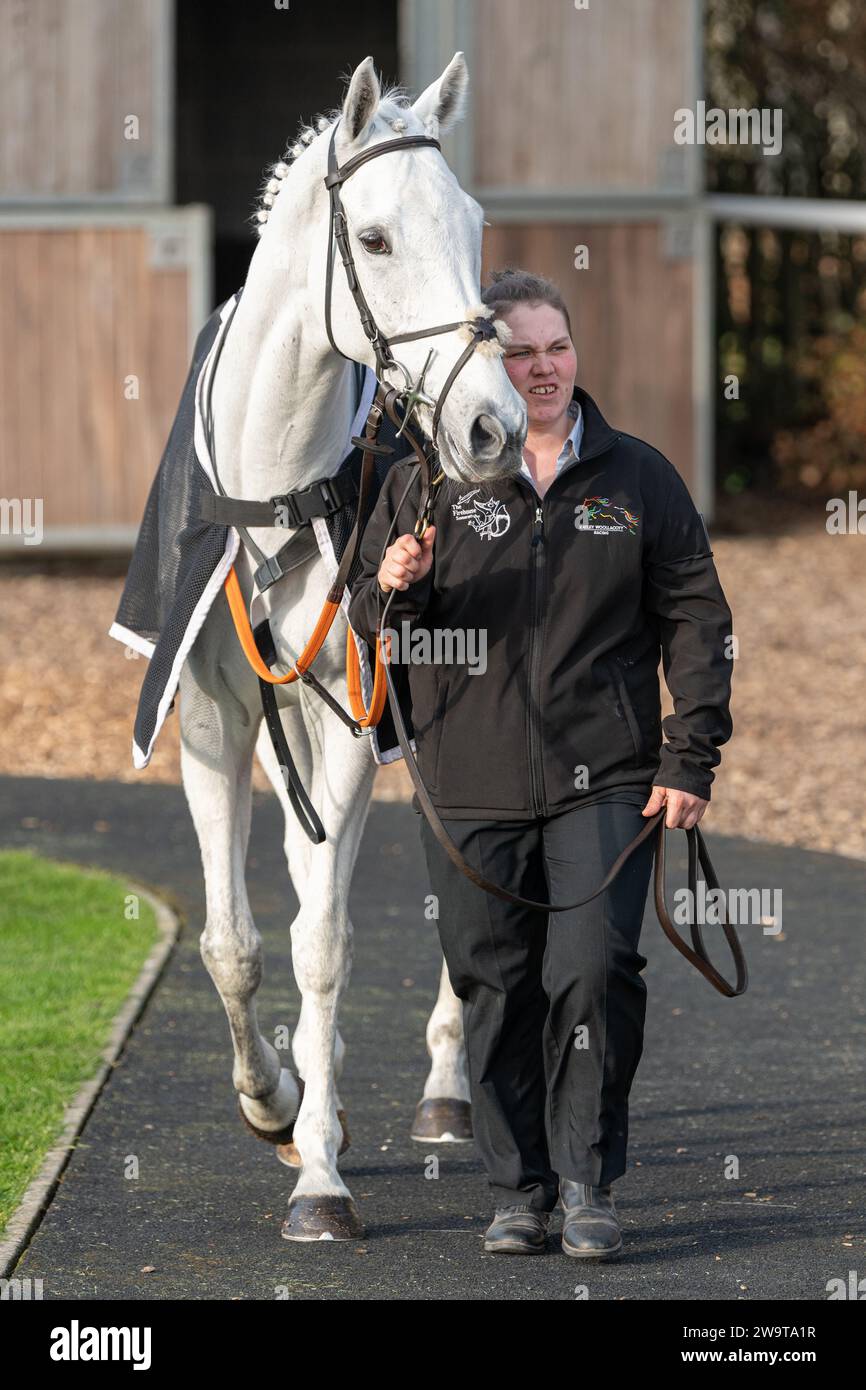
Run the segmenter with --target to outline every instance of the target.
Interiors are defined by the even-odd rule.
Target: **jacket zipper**
[[[540,668],[540,641],[536,634],[544,615],[539,600],[541,587],[540,578],[544,574],[546,563],[543,532],[543,512],[540,499],[533,484],[522,478],[516,478],[519,484],[530,489],[536,503],[531,545],[532,561],[532,602],[533,618],[530,634],[529,665],[529,693],[527,714],[531,805],[531,815],[542,816],[546,814],[545,791],[541,746],[540,703],[536,667]],[[545,495],[549,495],[550,491],[569,469],[607,451],[620,439],[617,433],[613,438],[590,452],[573,461],[554,478]]]
[[[528,721],[528,738],[531,802],[532,816],[541,816],[545,814],[544,780],[541,753],[540,705],[540,691],[537,676],[540,669],[540,639],[538,635],[543,616],[543,608],[540,602],[541,582],[546,561],[544,553],[543,524],[543,512],[540,500],[536,506],[531,543],[532,561],[532,623],[530,632]]]

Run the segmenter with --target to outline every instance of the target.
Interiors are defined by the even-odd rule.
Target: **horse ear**
[[[435,135],[437,123],[440,132],[445,133],[462,118],[469,79],[465,57],[462,51],[457,51],[440,77],[430,84],[414,103],[413,110],[423,124]]]
[[[380,86],[375,70],[373,58],[369,55],[355,69],[342,107],[342,122],[348,136],[353,143],[360,137],[374,117],[380,101]]]

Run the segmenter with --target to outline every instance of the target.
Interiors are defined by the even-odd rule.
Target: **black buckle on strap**
[[[342,509],[346,504],[353,492],[357,492],[357,484],[347,472],[331,478],[322,479],[299,491],[275,496],[270,499],[276,518],[275,525],[291,528],[303,525],[315,518],[328,516]],[[278,516],[279,511],[284,511],[286,515],[285,521]]]
[[[296,528],[303,524],[304,520],[299,514],[298,495],[293,493],[273,496],[270,500],[275,513],[275,525],[287,528]],[[285,512],[285,518],[279,517],[278,512]]]
[[[344,505],[346,499],[342,496],[340,487],[336,485],[336,478],[329,477],[312,485],[311,491],[318,489],[328,508],[329,513],[338,510]]]

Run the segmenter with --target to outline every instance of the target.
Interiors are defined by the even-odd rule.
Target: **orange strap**
[[[234,566],[232,566],[225,581],[225,591],[238,639],[250,665],[259,678],[272,685],[282,685],[294,682],[312,665],[333,623],[340,604],[326,600],[312,635],[291,671],[283,676],[275,676],[264,663],[257,648],[249,620],[247,609]],[[377,641],[373,692],[369,713],[365,710],[361,688],[358,653],[350,628],[347,634],[347,685],[353,717],[360,727],[375,727],[381,718],[387,696],[387,684],[381,663],[380,645]],[[390,652],[390,638],[386,638]]]
[[[350,628],[347,634],[347,651],[346,664],[347,686],[351,710],[356,722],[362,728],[376,727],[381,719],[387,697],[387,682],[380,654],[380,642],[376,642],[376,650],[373,689],[369,713],[365,708],[361,689],[359,656],[356,644]],[[386,636],[387,650],[390,657],[390,636]]]
[[[279,685],[295,682],[300,676],[300,662],[307,656],[310,643],[292,670],[286,676],[274,676],[263,661],[258,651],[249,621],[246,606],[234,566],[231,567],[225,582],[225,591],[239,641],[250,665],[258,677],[270,684]],[[326,627],[313,655],[315,656],[327,631]],[[325,615],[324,610],[317,626],[317,632]]]

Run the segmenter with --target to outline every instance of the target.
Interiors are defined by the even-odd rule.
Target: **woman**
[[[374,643],[378,605],[394,590],[387,627],[398,639],[423,627],[431,633],[426,664],[409,664],[409,682],[419,769],[451,839],[475,868],[513,893],[539,902],[573,902],[596,889],[620,851],[664,805],[667,827],[692,827],[705,815],[720,747],[730,736],[730,612],[716,573],[706,528],[675,468],[651,446],[609,426],[589,394],[575,383],[577,364],[568,312],[557,287],[541,277],[510,268],[495,274],[481,297],[512,330],[503,365],[527,406],[528,430],[521,475],[487,485],[441,484],[431,526],[420,544],[412,535],[419,497],[417,478],[406,498],[381,564],[382,548],[412,470],[411,460],[392,467],[364,535],[361,572],[348,610],[354,628]],[[651,838],[633,854],[609,890],[581,909],[550,914],[508,903],[481,890],[453,865],[422,816],[421,831],[449,976],[462,1005],[475,1133],[497,1209],[483,1248],[504,1253],[544,1252],[549,1215],[560,1198],[564,1210],[562,1250],[574,1257],[607,1258],[619,1255],[623,1243],[610,1185],[626,1171],[629,1090],[642,1052],[646,994],[639,939],[652,862]],[[658,671],[660,656],[676,710],[661,731]],[[474,652],[483,638],[484,664],[453,660],[454,633]]]

